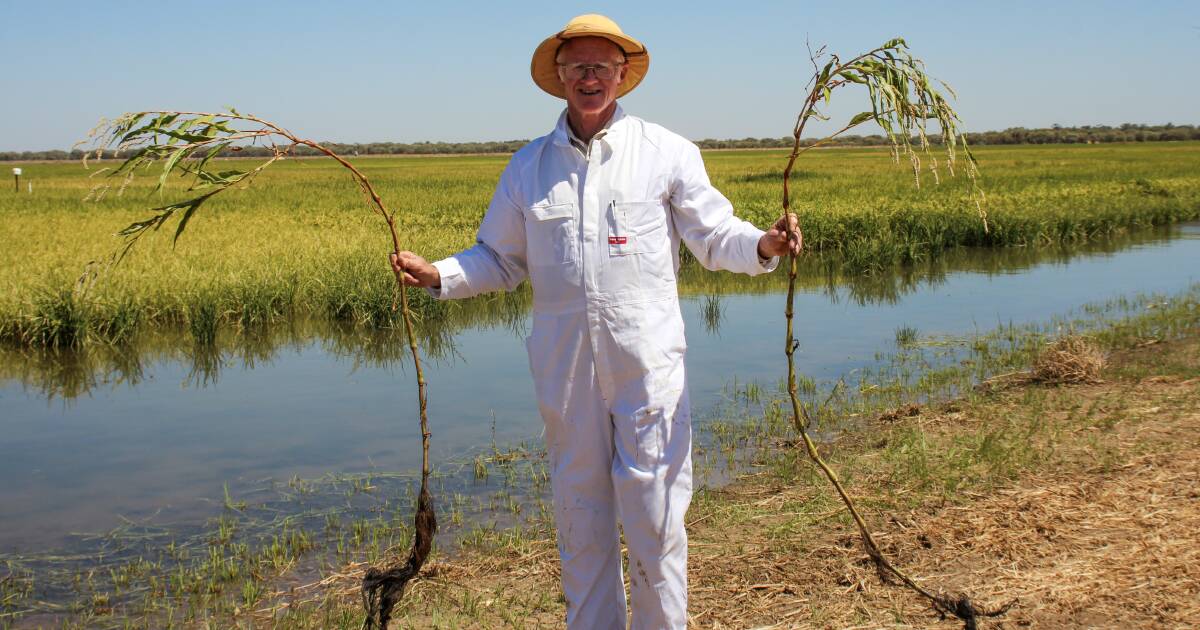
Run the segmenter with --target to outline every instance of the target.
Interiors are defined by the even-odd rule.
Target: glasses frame
[[[561,80],[584,80],[590,70],[596,80],[607,81],[617,78],[620,68],[628,64],[627,59],[617,62],[585,63],[556,63]],[[601,71],[611,75],[606,77],[601,75]],[[577,77],[570,76],[573,73],[579,73]]]

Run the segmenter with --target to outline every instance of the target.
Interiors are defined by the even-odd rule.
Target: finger
[[[406,272],[402,272],[402,280],[405,285],[412,286],[419,286],[420,284],[418,280],[413,276]]]
[[[424,259],[417,255],[411,252],[402,252],[400,255],[401,264],[404,269],[420,269]]]
[[[393,253],[391,256],[392,265],[394,270],[398,273],[403,271],[410,266],[409,258],[405,254],[407,253]]]

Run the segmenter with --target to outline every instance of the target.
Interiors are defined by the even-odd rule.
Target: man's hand
[[[409,251],[388,254],[393,272],[404,285],[435,289],[440,287],[440,274],[437,268],[418,255]]]
[[[784,256],[790,253],[799,254],[803,246],[803,238],[798,226],[798,219],[796,214],[788,213],[785,217],[781,217],[759,240],[757,248],[759,257],[764,258],[770,258],[776,256]]]

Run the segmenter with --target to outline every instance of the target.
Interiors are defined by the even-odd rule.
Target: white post
[[[19,178],[22,173],[22,169],[15,166],[12,170],[14,177],[14,191],[19,193]]]

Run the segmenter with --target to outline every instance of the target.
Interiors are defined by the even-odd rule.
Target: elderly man
[[[410,251],[391,255],[393,269],[407,285],[426,287],[439,299],[463,298],[501,289],[512,290],[528,276],[533,288],[532,332],[527,347],[548,451],[569,628],[625,629],[626,607],[617,522],[621,522],[628,547],[633,628],[685,628],[687,621],[687,543],[684,517],[691,498],[691,427],[684,365],[685,339],[676,286],[681,240],[705,268],[757,274],[773,270],[780,256],[801,249],[794,216],[781,219],[766,233],[733,216],[731,204],[710,184],[698,148],[680,136],[623,112],[616,100],[640,84],[650,65],[647,49],[604,16],[584,14],[537,47],[530,68],[535,84],[568,104],[553,131],[517,151],[503,173],[472,248],[432,264]]]

